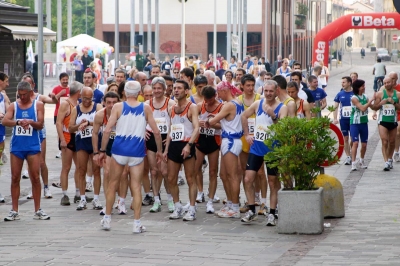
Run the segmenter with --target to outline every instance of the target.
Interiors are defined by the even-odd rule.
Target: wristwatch
[[[188,142],[188,144],[191,148],[194,144],[194,143]]]
[[[16,125],[19,125],[20,120],[16,120]]]

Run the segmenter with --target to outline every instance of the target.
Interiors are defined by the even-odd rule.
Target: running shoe
[[[185,181],[183,177],[179,175],[178,177],[178,181],[177,182],[178,186],[180,186],[185,185]]]
[[[269,215],[268,213],[267,222],[266,226],[276,226],[276,222],[275,215],[274,215],[270,213]]]
[[[24,170],[23,173],[22,178],[25,179],[29,179],[29,174],[27,170]]]
[[[147,194],[146,195],[142,202],[142,206],[148,206],[153,204],[154,202],[154,198],[150,196]]]
[[[360,159],[359,162],[359,167],[362,169],[367,169],[368,167],[369,166],[365,165],[365,163],[364,159]]]
[[[78,211],[83,210],[87,208],[86,204],[87,206],[87,204],[86,200],[80,200],[80,201],[76,209]]]
[[[31,191],[27,196],[27,199],[33,199],[33,196]]]
[[[252,212],[250,209],[241,220],[242,222],[246,223],[250,223],[257,220],[258,218],[257,214]]]
[[[268,208],[263,202],[261,206],[260,205],[260,210],[258,211],[258,215],[263,215],[267,216],[268,212]]]
[[[121,215],[125,215],[127,212],[125,204],[125,201],[122,202],[121,200],[118,205],[118,214]]]
[[[99,199],[95,199],[92,201],[93,209],[98,210],[104,209],[103,208],[103,207]]]
[[[196,219],[196,212],[191,210],[189,210],[185,215],[183,218],[183,221],[192,221]]]
[[[102,229],[107,231],[111,229],[110,222],[111,224],[111,218],[102,217],[104,218],[101,221],[101,223]]]
[[[8,162],[8,158],[6,154],[3,152],[1,160],[2,163],[4,164]]]
[[[219,216],[223,215],[224,212],[228,212],[230,209],[226,204],[217,212],[217,216],[221,217]]]
[[[394,161],[399,162],[400,160],[400,153],[399,152],[395,152],[393,157]]]
[[[357,171],[357,162],[352,162],[352,166],[351,171]]]
[[[393,169],[393,160],[392,159],[388,159],[389,165],[390,165],[390,169]]]
[[[141,233],[146,232],[146,229],[141,223],[137,224],[134,223],[133,228],[133,233],[137,234]]]
[[[19,213],[13,210],[11,210],[8,215],[8,217],[7,215],[4,219],[4,221],[9,221],[20,220]]]
[[[160,202],[155,201],[151,209],[150,210],[151,214],[152,213],[160,212],[161,211],[161,207]]]
[[[389,162],[385,162],[385,165],[383,170],[386,171],[390,171],[390,163]]]
[[[61,185],[61,183],[59,182],[54,182],[53,181],[52,186],[58,188],[62,188]]]
[[[214,209],[213,204],[212,202],[208,202],[206,206],[206,213],[210,214],[214,214],[215,210]]]
[[[1,193],[0,194],[0,203],[5,203],[5,200]]]
[[[74,203],[79,203],[81,199],[81,197],[76,195],[74,197]]]
[[[87,203],[91,203],[92,202],[94,198],[92,197],[90,197],[86,195],[86,201]]]
[[[351,163],[351,157],[349,156],[345,159],[345,163],[343,164],[347,165],[351,165],[352,161]]]
[[[235,211],[232,209],[231,209],[226,212],[222,212],[218,213],[218,216],[221,218],[242,218],[240,217],[240,213],[239,211]]]
[[[64,195],[61,200],[61,201],[60,205],[63,206],[68,206],[70,205],[70,201],[68,196],[66,195]]]
[[[99,213],[99,215],[104,216],[105,214],[105,208],[103,208]]]
[[[168,201],[167,204],[168,209],[169,213],[173,213],[175,209],[175,207],[173,201]]]
[[[197,203],[201,203],[206,201],[205,200],[204,193],[202,192],[198,192],[196,200]]]
[[[214,195],[213,202],[214,203],[219,203],[220,202],[220,198],[216,195]]]
[[[184,212],[182,207],[178,209],[175,208],[174,212],[169,216],[169,219],[180,219],[184,216]]]
[[[50,188],[44,188],[44,197],[48,199],[52,198],[52,195],[49,189]]]
[[[40,209],[36,212],[35,213],[33,219],[38,220],[50,220],[50,216],[49,216],[41,209]]]
[[[55,158],[61,158],[62,154],[61,156],[61,151],[60,151],[56,154]]]
[[[93,186],[91,182],[86,182],[86,185],[85,192],[93,192]]]

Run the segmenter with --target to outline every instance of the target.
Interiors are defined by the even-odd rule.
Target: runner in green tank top
[[[358,166],[358,165],[364,169],[368,167],[364,164],[364,157],[366,152],[368,137],[368,108],[372,106],[372,101],[374,101],[374,96],[370,99],[364,94],[365,90],[365,81],[357,79],[352,84],[354,94],[351,98],[351,104],[352,110],[350,118],[350,135],[353,143],[352,145],[351,152],[352,166],[351,171],[356,171]],[[358,144],[361,140],[360,162],[356,159]]]
[[[372,108],[375,110],[380,110],[378,120],[378,127],[380,136],[382,143],[382,151],[383,157],[385,162],[384,171],[388,171],[393,168],[393,161],[392,159],[394,151],[397,129],[397,118],[396,109],[400,109],[399,99],[394,88],[391,78],[388,77],[383,80],[384,85],[384,89],[376,93],[376,99],[374,104]]]

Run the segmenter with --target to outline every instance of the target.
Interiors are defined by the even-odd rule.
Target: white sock
[[[134,224],[136,225],[140,225],[141,223],[140,218],[139,220],[135,220],[134,218]]]
[[[92,179],[93,178],[87,175],[86,176],[86,181],[87,183],[91,182]]]
[[[175,209],[179,209],[183,207],[182,206],[180,202],[176,202],[175,205]]]
[[[104,215],[104,219],[111,219],[111,215]]]
[[[62,192],[65,197],[67,194],[67,190],[63,190]]]
[[[196,210],[195,211],[195,206],[189,206],[189,211],[195,212]]]
[[[99,195],[94,195],[94,200],[98,200],[99,199]]]
[[[76,196],[80,196],[80,189],[76,189]]]
[[[155,202],[159,202],[158,203],[160,202],[160,197],[159,196],[155,196],[154,198]]]
[[[233,204],[232,202],[232,207],[231,207],[234,212],[235,210],[235,212],[239,211],[239,204],[237,203],[238,204]]]
[[[232,201],[227,201],[227,205],[230,209],[232,206]]]
[[[120,205],[122,203],[124,203],[125,199],[126,198],[119,197],[119,201]]]
[[[171,194],[167,194],[167,199],[168,201],[172,201],[173,199],[173,198]]]
[[[80,198],[81,196],[81,200],[85,200],[86,202],[86,198],[85,195],[81,195]]]
[[[213,199],[209,198],[208,201],[208,203],[213,203]]]

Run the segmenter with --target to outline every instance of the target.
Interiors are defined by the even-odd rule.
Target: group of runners
[[[301,72],[301,65],[295,62],[292,72],[275,75],[268,73],[262,76],[262,87],[255,88],[258,79],[241,68],[224,73],[232,79],[217,82],[215,73],[209,70],[195,76],[192,68],[183,68],[178,79],[151,73],[149,79],[144,72],[137,73],[133,81],[126,81],[122,71],[116,70],[116,77],[103,87],[96,84],[96,74],[87,69],[84,74],[84,84],[74,81],[68,85],[68,73],[60,74],[60,84],[47,97],[33,92],[34,82],[29,74],[25,75],[17,87],[17,101],[11,104],[4,91],[8,85],[8,76],[0,72],[0,104],[2,123],[0,127],[0,136],[4,143],[5,127],[13,127],[10,150],[12,180],[11,185],[12,209],[4,221],[20,220],[18,209],[21,173],[25,159],[27,163],[35,209],[34,218],[42,220],[51,219],[40,207],[41,189],[40,175],[44,186],[44,197],[52,198],[48,185],[48,172],[46,164],[46,137],[44,123],[44,104],[56,104],[55,120],[61,153],[62,165],[60,180],[52,185],[62,189],[61,206],[71,205],[68,193],[68,175],[74,161],[75,167],[74,179],[76,188],[73,202],[77,204],[76,211],[86,210],[90,201],[93,208],[100,211],[102,228],[108,231],[111,227],[111,214],[118,194],[116,206],[120,215],[128,213],[125,204],[129,187],[132,198],[131,208],[134,212],[133,233],[140,233],[146,231],[140,220],[142,206],[151,205],[149,212],[154,213],[163,211],[160,192],[163,183],[166,194],[167,211],[170,219],[196,220],[197,211],[196,203],[206,202],[206,213],[223,218],[241,218],[241,222],[248,223],[257,220],[259,215],[266,215],[266,226],[275,226],[277,217],[277,193],[280,187],[277,169],[264,164],[264,156],[272,149],[264,144],[268,127],[287,116],[309,119],[316,115],[310,112],[318,100],[322,109],[327,105],[325,89],[318,88],[318,78],[311,75],[306,81]],[[393,153],[395,160],[400,160],[397,122],[400,106],[396,90],[398,77],[396,73],[390,73],[380,91],[369,98],[365,95],[365,82],[355,73],[342,78],[342,89],[335,98],[334,123],[339,124],[345,138],[346,165],[352,165],[352,169],[367,168],[364,159],[368,137],[368,108],[379,112],[378,121],[385,163],[384,170],[389,171],[393,166]],[[188,187],[189,202],[185,206],[181,202],[179,187],[183,169]],[[214,210],[214,204],[220,201],[216,193],[218,175],[221,179],[226,196],[221,210]],[[203,184],[203,174],[206,156],[208,160],[209,187],[206,193]],[[246,196],[246,204],[240,208],[240,185],[242,181]],[[105,195],[105,207],[100,200],[101,184]],[[361,140],[360,160],[356,158],[358,145]],[[268,186],[270,190],[269,209],[267,205],[267,190]],[[95,192],[93,199],[85,194],[91,191]],[[142,190],[146,193],[143,199]]]

